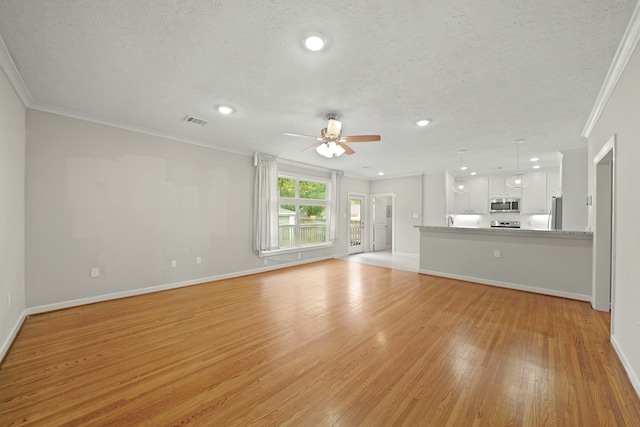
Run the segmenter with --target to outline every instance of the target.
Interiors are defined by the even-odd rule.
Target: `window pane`
[[[301,205],[299,207],[300,229],[300,244],[303,245],[321,243],[326,243],[326,206],[309,206]]]
[[[280,197],[295,198],[295,180],[288,178],[278,178],[279,195]]]
[[[295,246],[295,227],[296,223],[295,206],[291,205],[280,205],[279,210],[279,244],[281,248]]]
[[[304,199],[323,200],[327,200],[327,185],[323,183],[304,181],[299,181],[299,197]]]

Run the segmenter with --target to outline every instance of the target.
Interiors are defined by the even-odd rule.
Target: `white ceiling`
[[[529,167],[527,158],[536,154],[546,167],[557,160],[556,151],[586,146],[581,134],[637,1],[633,0],[454,0],[450,1],[226,0],[65,0],[0,0],[0,33],[29,94],[29,106],[146,131],[240,153],[264,152],[299,162],[343,170],[349,175],[375,179],[382,170],[386,177],[441,171],[459,166],[458,150],[466,149],[465,162],[480,172],[515,169],[515,139],[526,139],[520,150],[523,167]],[[326,160],[313,151],[300,152],[314,141],[284,136],[283,131],[318,135],[328,112],[338,113],[343,123],[343,134],[381,134],[382,142],[353,144],[357,154]],[[326,50],[315,53],[305,50],[301,42],[307,32],[320,32],[327,40]],[[231,116],[221,116],[214,107],[225,103],[237,109]],[[209,121],[205,128],[183,121],[187,114]],[[428,127],[418,128],[414,121],[426,117],[434,120]]]

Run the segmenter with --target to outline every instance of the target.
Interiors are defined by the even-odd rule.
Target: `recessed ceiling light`
[[[378,172],[379,177],[380,176],[383,176],[384,174],[384,172]]]
[[[228,115],[234,112],[234,110],[232,107],[224,105],[221,105],[217,107],[217,109],[221,114]]]
[[[531,168],[536,169],[538,169],[542,166],[538,165],[535,165]]]
[[[475,172],[471,172],[470,175],[473,176],[477,175],[477,172],[473,171]]]
[[[461,170],[463,171],[469,169],[465,166],[461,166],[460,169]]]
[[[540,160],[539,159],[538,157],[534,157],[530,159],[531,162],[535,162]]]
[[[416,124],[421,127],[424,127],[428,125],[431,121],[430,119],[423,119],[416,121]]]
[[[325,41],[321,36],[317,35],[310,35],[305,38],[304,43],[305,46],[308,50],[313,51],[319,51],[323,49],[325,45]]]

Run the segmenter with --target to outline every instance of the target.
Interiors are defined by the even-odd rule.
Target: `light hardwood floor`
[[[377,425],[474,426],[640,426],[640,402],[608,340],[610,315],[592,310],[587,303],[475,284],[340,260],[331,260],[282,270],[80,307],[29,317],[0,368],[0,425],[168,425],[246,426],[250,425],[335,426]]]

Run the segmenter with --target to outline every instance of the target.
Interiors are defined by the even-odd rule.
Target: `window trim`
[[[264,256],[295,252],[333,247],[333,243],[329,239],[328,230],[329,218],[331,214],[331,180],[326,178],[310,176],[283,171],[278,173],[278,178],[292,179],[296,181],[295,190],[295,197],[280,197],[278,192],[278,207],[282,205],[293,205],[297,208],[295,209],[296,217],[296,237],[295,235],[296,245],[269,251],[261,251],[259,256]],[[300,236],[299,206],[321,206],[325,208],[327,230],[325,232],[325,242],[301,245],[299,242]],[[299,181],[315,182],[326,185],[326,199],[308,199],[299,197]],[[278,228],[278,233],[280,232],[280,228]]]

